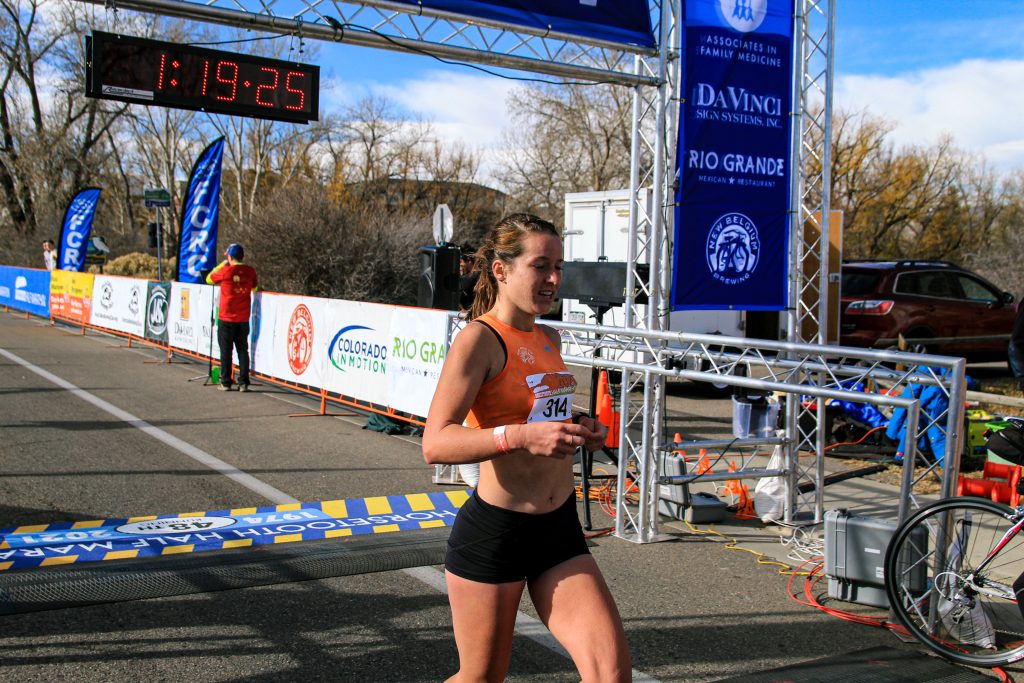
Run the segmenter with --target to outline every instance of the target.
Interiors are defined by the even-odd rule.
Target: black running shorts
[[[532,514],[500,508],[483,501],[475,492],[462,506],[455,521],[447,544],[446,569],[457,576],[474,581],[494,584],[533,579],[566,560],[589,552],[577,514],[575,491],[559,508],[548,513]]]

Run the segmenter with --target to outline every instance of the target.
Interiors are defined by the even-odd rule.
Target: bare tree
[[[83,18],[84,11],[74,3],[60,2],[43,6],[42,0],[0,0],[0,51],[4,64],[0,73],[0,199],[10,230],[32,236],[43,226],[52,231],[73,193],[87,183],[94,183],[109,170],[113,161],[109,132],[128,105],[83,97],[84,62],[82,37],[88,28]]]
[[[499,176],[517,206],[549,217],[560,218],[564,208],[564,195],[569,192],[615,190],[628,187],[630,166],[632,91],[626,88],[604,85],[578,85],[560,86],[538,85],[516,89],[511,95],[508,102],[514,125],[504,133],[505,169]]]
[[[316,296],[396,304],[416,305],[418,283],[418,248],[430,238],[430,217],[396,212],[386,213],[371,210],[355,211],[331,200],[323,186],[317,183],[302,183],[300,192],[278,187],[260,198],[266,209],[254,212],[252,220],[238,230],[246,244],[250,262],[259,270],[263,286],[272,290]]]

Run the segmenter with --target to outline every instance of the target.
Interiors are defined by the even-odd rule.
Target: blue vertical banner
[[[211,270],[217,263],[216,246],[219,221],[219,205],[222,159],[224,139],[218,138],[209,145],[198,158],[191,172],[187,194],[183,202],[178,267],[178,282],[203,283],[202,271]]]
[[[84,267],[88,242],[92,227],[96,209],[101,193],[100,188],[85,188],[77,193],[68,206],[65,213],[60,241],[58,246],[57,269],[81,272]]]
[[[671,305],[674,310],[782,310],[787,304],[788,235],[789,231],[794,0],[683,0],[683,59],[677,159],[677,180]]]

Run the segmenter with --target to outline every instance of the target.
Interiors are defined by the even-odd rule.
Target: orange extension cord
[[[889,629],[910,639],[910,634],[902,625],[891,622],[881,617],[872,617],[826,606],[815,597],[815,589],[824,576],[824,563],[817,559],[813,559],[805,562],[798,567],[797,571],[792,572],[787,583],[787,592],[792,599],[800,604],[814,608],[841,619],[864,625]],[[1014,679],[1000,667],[993,667],[992,671],[999,676],[1001,683],[1014,683]],[[803,591],[804,599],[800,598],[794,588],[794,578],[799,575],[805,576]],[[808,571],[799,571],[813,563],[814,566]]]
[[[910,638],[909,634],[903,626],[889,621],[885,618],[868,616],[849,611],[826,606],[815,597],[815,589],[824,576],[824,564],[820,557],[805,561],[794,570],[790,565],[767,558],[763,553],[740,546],[737,540],[713,529],[702,529],[685,522],[693,533],[717,536],[725,540],[725,549],[742,551],[754,555],[758,564],[780,566],[779,575],[788,575],[787,592],[790,598],[802,605],[812,607],[835,617],[863,625],[888,629]],[[589,487],[589,498],[599,503],[603,511],[612,518],[616,516],[613,479],[604,479],[602,484]],[[1014,683],[1014,679],[1001,668],[995,667],[991,670],[998,675],[1001,683]],[[627,498],[636,498],[630,495],[639,491],[635,478],[627,476]],[[802,599],[793,586],[797,576],[805,577]],[[594,538],[610,534],[614,529],[606,528],[585,535],[586,538]],[[576,497],[582,501],[582,488],[576,485]],[[605,470],[599,469],[595,473],[608,474]]]

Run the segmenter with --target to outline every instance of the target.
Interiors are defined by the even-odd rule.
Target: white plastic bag
[[[760,479],[754,488],[753,501],[755,511],[763,523],[770,523],[783,518],[785,502],[785,486],[782,476],[773,476]],[[782,444],[775,446],[767,465],[767,469],[774,470],[782,470],[784,467],[782,449]]]
[[[940,595],[938,603],[939,614],[943,624],[951,637],[962,643],[969,644],[984,648],[995,648],[995,633],[989,618],[984,610],[982,602],[976,599],[966,612],[956,617],[951,612],[959,606],[945,596],[952,591],[959,592],[955,578],[961,573],[962,559],[962,550],[968,542],[971,522],[970,517],[966,517],[963,526],[957,531],[956,536],[948,547],[947,562],[948,573],[936,577],[936,585],[939,589]]]
[[[469,464],[459,464],[458,467],[459,473],[464,482],[471,488],[476,488],[478,484],[480,475],[480,463],[471,463]]]

